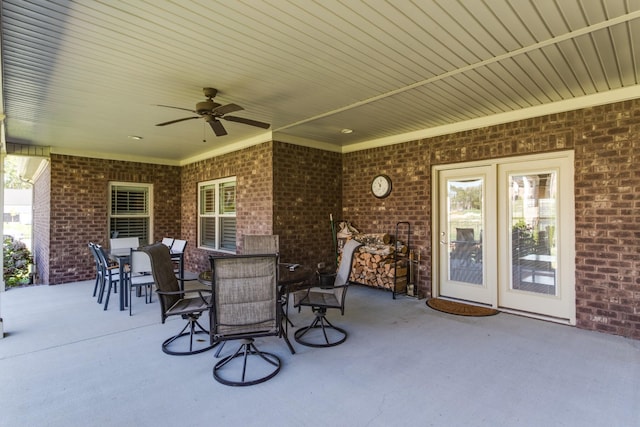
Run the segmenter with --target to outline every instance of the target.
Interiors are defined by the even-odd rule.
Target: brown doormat
[[[497,315],[500,311],[490,308],[472,305],[436,298],[431,298],[426,301],[426,304],[431,308],[435,310],[451,314],[465,316],[473,316],[477,317]]]

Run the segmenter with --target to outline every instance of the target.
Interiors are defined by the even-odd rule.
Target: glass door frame
[[[495,299],[491,305],[504,311],[566,324],[576,325],[575,280],[575,213],[574,190],[574,150],[537,154],[470,162],[432,166],[431,181],[432,195],[431,199],[432,225],[432,281],[431,297],[441,297],[440,286],[443,274],[447,274],[440,256],[441,238],[440,233],[442,221],[440,172],[451,170],[463,170],[469,168],[492,166],[495,172],[496,193],[495,222],[495,246],[484,248],[485,253],[495,254],[496,263],[494,272],[489,271],[489,265],[485,266],[489,274],[494,274],[496,285]],[[566,304],[564,314],[560,316],[531,312],[521,306],[516,308],[507,307],[502,304],[500,293],[500,286],[503,290],[511,284],[510,268],[511,258],[508,253],[511,246],[504,238],[512,235],[500,230],[509,217],[505,209],[506,204],[500,199],[509,196],[498,194],[502,175],[499,171],[500,166],[546,160],[559,160],[562,164],[559,184],[565,188],[561,191],[562,205],[558,207],[561,220],[559,225],[562,242],[561,253],[558,254],[558,272],[557,280],[561,282],[563,290],[560,296]],[[482,239],[486,247],[491,238],[487,232]],[[492,222],[487,218],[487,223]]]
[[[439,221],[437,246],[432,246],[439,252],[433,256],[440,260],[438,272],[441,272],[438,291],[441,296],[451,298],[471,301],[493,307],[497,306],[497,295],[496,257],[488,255],[496,253],[496,203],[495,192],[491,190],[496,187],[495,177],[496,173],[494,165],[477,165],[472,167],[439,169],[438,174],[439,183],[437,197],[441,195],[447,200],[447,204],[440,204],[438,213]],[[475,260],[468,266],[461,267],[462,270],[474,269],[473,278],[479,273],[475,270],[480,269],[481,282],[477,282],[465,280],[464,274],[454,278],[455,266],[457,260],[454,256],[459,243],[457,235],[452,232],[450,205],[451,197],[449,193],[448,184],[452,182],[462,183],[466,181],[481,181],[480,220],[477,236],[474,230],[474,243],[478,243],[476,250],[480,251]]]

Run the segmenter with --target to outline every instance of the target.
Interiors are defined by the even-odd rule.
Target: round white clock
[[[390,178],[386,175],[381,174],[381,175],[376,176],[373,180],[371,184],[371,190],[374,196],[378,198],[384,198],[388,196],[391,192],[392,188],[392,183]]]

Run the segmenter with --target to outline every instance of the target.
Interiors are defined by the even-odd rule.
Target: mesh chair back
[[[243,254],[274,254],[279,253],[279,235],[245,235],[243,242]]]
[[[150,259],[152,273],[157,289],[161,292],[178,292],[181,290],[173,269],[173,265],[169,249],[161,243],[159,243],[142,248],[141,250],[147,253]],[[182,297],[179,293],[174,295],[159,295],[163,316],[167,309],[171,307]]]
[[[152,271],[151,260],[149,256],[146,252],[139,250],[133,249],[131,250],[130,267],[130,271],[132,275],[144,273],[149,273]]]
[[[278,258],[276,254],[272,255],[220,257],[211,257],[213,286],[214,304],[212,315],[211,335],[215,339],[224,339],[229,337],[274,335],[279,333],[280,319],[277,284],[278,278]]]
[[[169,248],[173,245],[174,241],[174,239],[172,238],[164,237],[161,242],[163,244]]]
[[[102,246],[98,244],[94,244],[93,249],[94,249],[94,253],[101,269],[103,270],[103,272],[109,267],[109,263],[103,247]]]
[[[187,244],[186,240],[175,239],[171,247],[171,252],[174,253],[183,253],[185,250]]]
[[[356,249],[363,245],[354,239],[349,239],[345,244],[342,251],[342,257],[336,276],[334,283],[335,286],[344,285],[348,282],[351,272],[353,259],[353,255]]]
[[[123,238],[114,238],[110,239],[110,249],[132,248],[137,249],[140,245],[138,237],[127,237]]]
[[[95,244],[92,242],[91,241],[88,245],[90,251],[94,259],[94,261],[96,265],[96,269],[99,270],[100,268],[100,260],[97,253],[96,252]]]

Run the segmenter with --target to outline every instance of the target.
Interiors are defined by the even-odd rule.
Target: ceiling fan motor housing
[[[197,102],[195,110],[198,114],[202,115],[207,113],[211,113],[212,110],[220,106],[221,104],[215,102],[210,100],[207,101]]]

